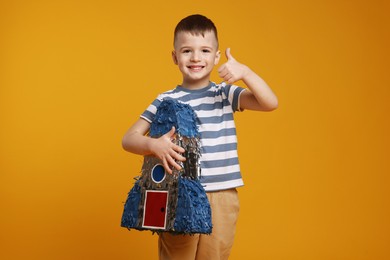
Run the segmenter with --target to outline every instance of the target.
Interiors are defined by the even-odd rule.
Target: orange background
[[[81,1],[18,0],[0,2],[0,259],[156,259],[156,236],[148,232],[128,231],[120,227],[123,204],[136,176],[141,169],[142,157],[125,152],[121,147],[121,137],[158,93],[180,84],[180,74],[171,60],[173,29],[180,19],[192,13],[201,13],[211,18],[218,26],[221,50],[231,47],[233,56],[259,73],[279,96],[280,107],[273,113],[244,112],[236,114],[241,165],[246,186],[240,189],[241,210],[236,239],[231,259],[308,259],[390,259],[389,190],[389,127],[390,97],[389,60],[390,6],[387,1],[262,1],[118,1]],[[220,81],[215,73],[212,80]]]

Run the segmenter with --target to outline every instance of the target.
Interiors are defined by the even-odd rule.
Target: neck
[[[182,87],[187,89],[194,90],[201,89],[208,86],[210,84],[210,80],[208,79],[206,80],[205,80],[194,82],[183,81],[181,85]]]

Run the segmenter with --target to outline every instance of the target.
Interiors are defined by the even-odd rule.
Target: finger
[[[173,149],[175,149],[173,150],[179,153],[184,153],[185,151],[186,150],[182,147],[178,145],[174,145]]]
[[[172,157],[177,160],[181,161],[185,161],[186,159],[185,157],[178,153],[174,152],[173,151],[171,155],[170,153],[171,157]]]
[[[234,77],[230,77],[227,81],[228,84],[233,84],[236,80],[235,81]]]
[[[232,76],[233,75],[228,72],[225,73],[220,75],[221,77],[222,78],[226,81],[230,79]]]
[[[235,60],[233,57],[230,52],[230,48],[227,48],[225,51],[225,55],[228,61],[233,60]]]
[[[229,72],[227,69],[225,69],[219,72],[219,76],[222,78],[225,78],[226,76]]]
[[[168,157],[167,159],[169,164],[178,170],[181,170],[181,166],[177,163],[176,162],[172,157]]]
[[[235,82],[234,76],[231,74],[226,74],[224,78],[224,81],[229,84],[231,84]]]
[[[224,73],[219,75],[221,79],[222,77],[225,81],[226,77],[227,79],[228,73]]]
[[[220,66],[218,70],[218,73],[223,72],[221,71],[225,70],[226,65],[224,64]]]
[[[171,130],[165,134],[167,137],[171,138],[175,133],[175,128],[176,127],[172,126]]]
[[[169,172],[167,173],[172,174],[172,171],[169,166],[166,159],[164,157],[162,161],[163,165],[163,166],[166,172]]]

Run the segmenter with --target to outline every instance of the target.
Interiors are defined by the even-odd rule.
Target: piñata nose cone
[[[150,137],[158,137],[165,134],[171,130],[174,125],[177,133],[183,136],[188,137],[195,137],[199,135],[198,130],[196,118],[196,115],[192,108],[187,104],[180,103],[174,100],[163,100],[159,106],[153,121],[150,128]]]

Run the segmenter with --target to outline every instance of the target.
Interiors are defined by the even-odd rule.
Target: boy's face
[[[183,76],[183,82],[181,86],[194,89],[204,87],[208,85],[213,67],[218,64],[220,56],[220,52],[218,49],[218,44],[215,36],[213,32],[205,32],[204,37],[201,35],[193,35],[188,32],[179,32],[176,36],[174,50],[172,55],[174,62],[179,68]]]

